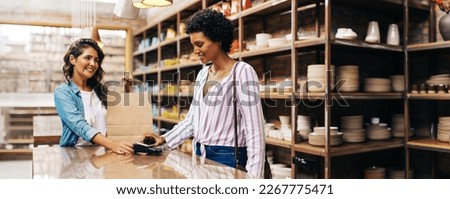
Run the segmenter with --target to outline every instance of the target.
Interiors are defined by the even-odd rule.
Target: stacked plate
[[[308,65],[307,74],[307,79],[308,91],[311,92],[323,92],[325,91],[326,79],[326,66],[323,64],[314,64],[312,65]],[[331,81],[330,85],[332,89],[334,85],[334,72],[335,68],[332,64],[330,67],[332,71]]]
[[[325,127],[314,127],[313,129],[314,133],[321,135],[325,135]],[[330,129],[330,135],[334,135],[338,133],[338,127],[335,127],[331,126]]]
[[[297,118],[297,130],[301,139],[303,140],[307,140],[308,138],[309,133],[311,133],[311,121],[310,116],[302,115],[298,115]]]
[[[344,65],[346,66],[341,66],[337,68],[337,72],[336,74],[337,80],[337,84],[339,91],[344,92],[357,92],[359,89],[359,67],[356,65]]]
[[[365,81],[364,86],[365,84],[365,91],[368,92],[390,92],[391,90],[391,79],[383,78],[366,78]]]
[[[317,146],[325,146],[325,127],[314,127],[314,132],[310,133],[308,138],[308,142],[310,145]],[[343,134],[342,132],[338,132],[338,128],[336,127],[330,127],[330,146],[334,146],[342,144],[343,141],[342,136],[343,138]]]
[[[345,116],[341,117],[341,130],[343,134],[343,141],[353,143],[364,142],[366,137],[365,133],[365,129],[363,129],[363,117],[362,115],[359,115],[355,116]]]
[[[386,169],[382,167],[372,166],[364,169],[364,178],[367,179],[385,179],[386,177]]]
[[[438,75],[434,75],[430,77],[431,78],[426,81],[426,83],[429,85],[437,85],[441,84],[446,85],[450,84],[450,74],[440,74]]]
[[[370,125],[367,129],[367,135],[368,139],[373,140],[386,140],[391,138],[391,129],[386,126],[388,125],[384,123],[380,123],[378,124],[374,124]]]
[[[442,142],[449,142],[450,128],[450,117],[439,117],[438,127],[437,134],[437,140],[441,141]]]
[[[405,170],[399,167],[390,167],[386,170],[388,170],[387,175],[389,179],[405,179]],[[414,178],[414,172],[415,171],[411,170],[409,172],[409,178]]]

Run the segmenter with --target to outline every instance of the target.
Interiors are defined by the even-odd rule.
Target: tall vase
[[[445,14],[444,17],[443,15],[439,21],[439,27],[440,33],[444,41],[450,40],[450,14]]]

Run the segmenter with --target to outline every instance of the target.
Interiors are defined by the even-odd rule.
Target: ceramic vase
[[[447,15],[442,16],[440,20],[439,21],[439,30],[442,37],[444,41],[450,40],[450,14],[445,14]]]

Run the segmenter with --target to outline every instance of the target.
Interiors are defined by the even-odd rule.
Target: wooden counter
[[[33,148],[33,170],[32,175],[34,179],[71,179],[75,178],[82,179],[183,179],[187,178],[200,179],[238,179],[253,178],[245,172],[196,156],[192,157],[191,155],[175,150],[166,150],[159,156],[134,155],[130,156],[119,155],[109,152],[105,152],[104,147],[64,147],[55,146],[51,147]]]

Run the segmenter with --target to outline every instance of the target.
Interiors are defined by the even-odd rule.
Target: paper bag
[[[108,93],[107,100],[108,105],[107,110],[107,137],[115,141],[122,141],[135,142],[140,141],[145,133],[153,133],[153,126],[152,113],[151,98],[147,92],[131,93],[126,93],[113,91]]]

